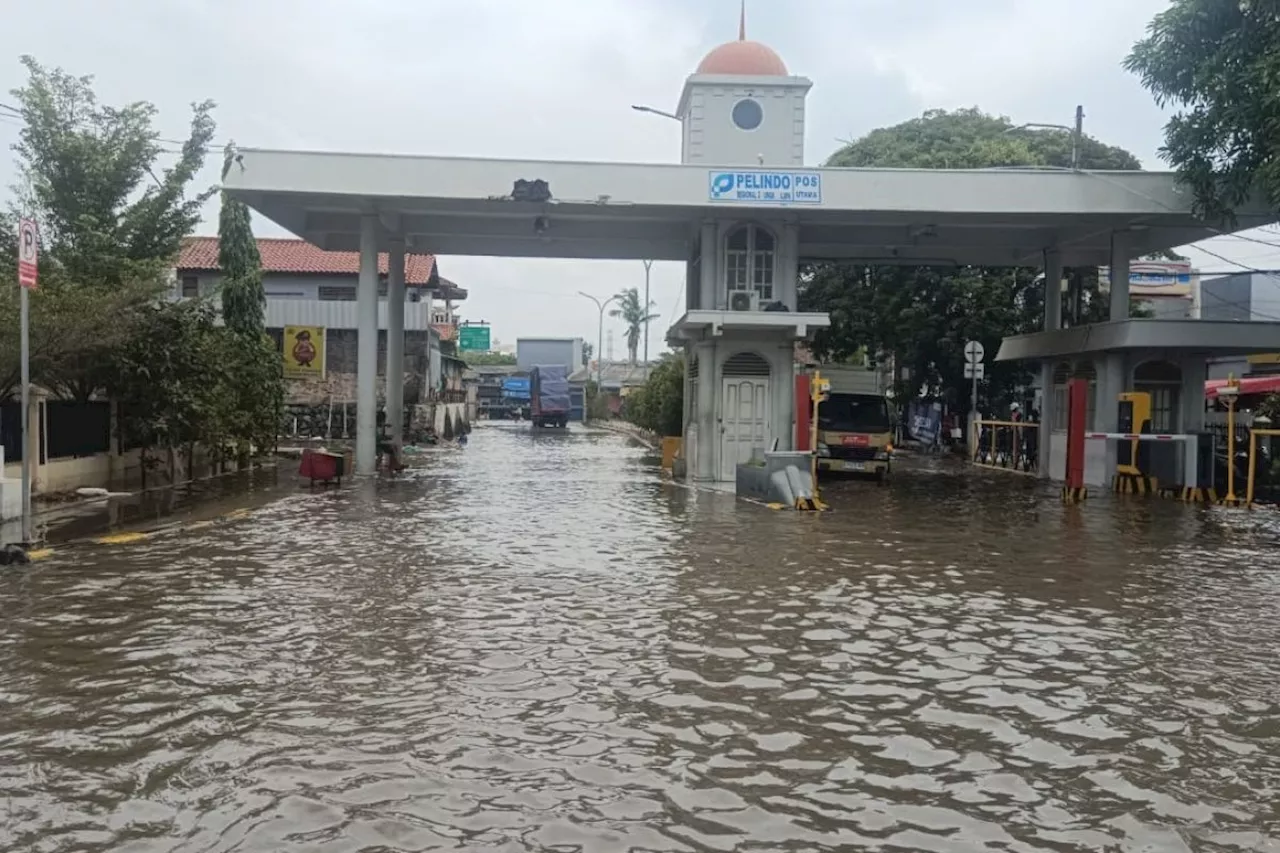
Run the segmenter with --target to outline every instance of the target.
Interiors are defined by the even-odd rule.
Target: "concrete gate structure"
[[[361,252],[358,298],[359,329],[357,473],[373,473],[377,342],[377,252],[390,252],[389,306],[399,305],[405,247],[438,255],[674,260],[686,264],[686,311],[668,330],[668,341],[686,354],[685,439],[690,476],[702,481],[733,481],[733,466],[757,448],[793,448],[793,346],[831,323],[827,314],[797,312],[797,273],[802,260],[921,265],[1045,266],[1048,281],[1061,280],[1061,266],[1112,266],[1114,304],[1128,306],[1124,272],[1130,259],[1217,234],[1191,213],[1191,199],[1168,173],[1016,169],[956,170],[812,168],[803,164],[808,79],[792,75],[776,52],[744,36],[711,50],[686,82],[675,115],[683,125],[681,164],[544,161],[245,149],[224,180],[227,191],[279,225],[322,248]],[[1082,342],[1059,331],[1056,300],[1046,300],[1046,336],[1010,340],[999,357],[1040,359],[1050,389],[1056,364]],[[1263,207],[1246,205],[1238,211],[1240,229],[1270,221]],[[392,313],[389,333],[393,352],[403,338],[403,319]],[[402,390],[388,387],[388,409],[400,408]],[[1108,361],[1101,369],[1109,377],[1120,369]]]

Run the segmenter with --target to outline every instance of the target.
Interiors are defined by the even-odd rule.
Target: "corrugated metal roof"
[[[302,299],[267,299],[266,326],[276,328],[287,325],[314,326],[336,329],[358,329],[357,302]],[[425,303],[406,302],[404,309],[405,331],[420,331],[432,329],[430,322],[430,306]],[[387,329],[387,302],[379,301],[378,317],[379,329]]]

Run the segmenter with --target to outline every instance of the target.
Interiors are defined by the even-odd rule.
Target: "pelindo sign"
[[[1129,277],[1131,295],[1150,296],[1177,296],[1184,297],[1190,295],[1192,288],[1192,282],[1196,274],[1190,263],[1182,261],[1151,261],[1135,260],[1130,263]],[[1100,282],[1109,286],[1110,282],[1110,269],[1103,266],[1100,270]]]
[[[740,202],[774,204],[822,204],[821,173],[813,171],[792,172],[787,171],[746,170],[733,172],[717,171],[709,172],[709,200],[715,202]]]

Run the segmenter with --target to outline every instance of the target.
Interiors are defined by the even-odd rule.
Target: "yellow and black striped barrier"
[[[1088,489],[1082,486],[1078,487],[1064,486],[1061,495],[1063,503],[1073,504],[1082,502],[1088,498]]]
[[[1159,493],[1158,480],[1154,477],[1137,474],[1116,474],[1113,478],[1113,492],[1120,494],[1137,494],[1142,495]]]

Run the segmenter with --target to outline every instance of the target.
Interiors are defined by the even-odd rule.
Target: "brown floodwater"
[[[853,481],[828,488],[833,513],[796,516],[664,483],[644,453],[613,433],[534,434],[515,425],[477,428],[467,449],[430,454],[409,477],[325,494],[293,493],[228,523],[121,547],[71,548],[29,568],[0,573],[0,851],[46,851],[571,851],[888,850],[901,851],[1280,851],[1280,516],[1105,496],[1068,508],[1035,481],[924,459],[902,468],[889,488]]]

